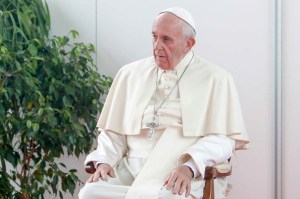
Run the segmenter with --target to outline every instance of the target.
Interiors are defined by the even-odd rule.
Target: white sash
[[[157,143],[143,167],[134,181],[127,194],[125,199],[153,199],[158,198],[159,191],[163,187],[165,178],[177,165],[177,160],[180,155],[189,147],[197,141],[200,137],[183,137],[182,132],[182,128],[176,127],[171,126],[166,129]]]

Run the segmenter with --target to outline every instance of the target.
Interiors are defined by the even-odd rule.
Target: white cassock
[[[181,164],[185,164],[192,168],[195,176],[191,186],[191,194],[188,198],[202,198],[204,183],[201,176],[204,175],[205,167],[226,161],[232,155],[234,148],[243,148],[246,143],[248,143],[246,132],[242,132],[243,136],[239,137],[234,133],[232,137],[216,132],[212,132],[202,136],[191,136],[187,137],[183,135],[182,108],[181,93],[179,87],[176,83],[183,72],[188,62],[192,56],[190,52],[172,71],[164,71],[158,68],[157,75],[158,79],[156,97],[153,91],[151,97],[144,109],[140,125],[140,130],[139,134],[123,134],[108,127],[104,128],[100,126],[101,132],[98,138],[98,147],[86,158],[85,165],[92,160],[97,166],[97,163],[107,163],[114,167],[117,178],[110,178],[108,182],[100,180],[98,182],[88,183],[80,190],[79,199],[125,199],[143,198],[147,199],[164,198],[186,198],[184,192],[181,196],[172,194],[172,190],[166,190],[163,185],[165,177],[172,169]],[[148,134],[148,128],[146,124],[152,119],[153,115],[154,104],[158,106],[171,91],[173,87],[176,87],[163,105],[158,111],[160,125],[156,129],[151,140],[147,140]],[[216,198],[225,198],[228,190],[226,178],[215,180],[215,192]],[[136,104],[136,110],[133,108],[131,112],[138,111],[139,104]]]

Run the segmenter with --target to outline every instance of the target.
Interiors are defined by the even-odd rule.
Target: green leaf
[[[31,41],[36,42],[34,43],[38,44],[38,46],[41,46],[42,45],[42,41],[36,38]]]
[[[54,193],[58,192],[57,191],[58,177],[58,175],[54,175],[51,183],[51,187]]]
[[[39,124],[38,123],[34,123],[33,125],[32,123],[33,131],[36,132],[39,130]]]
[[[66,168],[66,165],[63,163],[58,163],[65,168]]]
[[[26,124],[27,128],[31,128],[32,124],[33,123],[29,120],[27,120]]]
[[[46,164],[44,160],[42,160],[40,164],[40,169],[44,170],[44,169],[46,166]]]
[[[63,104],[66,106],[70,105],[70,103],[69,98],[65,95],[63,98]]]
[[[75,30],[71,30],[70,32],[71,34],[74,39],[78,37],[79,35],[79,33]]]
[[[93,105],[97,105],[98,101],[99,100],[93,99],[92,102]]]
[[[73,172],[74,173],[78,171],[76,169],[72,169],[68,171],[71,173]]]
[[[40,108],[38,111],[37,115],[40,116],[44,113],[44,108]]]
[[[3,105],[1,103],[0,106],[0,115],[5,115],[6,110],[5,109]],[[0,92],[1,94],[1,90]]]
[[[70,85],[66,85],[65,89],[68,94],[73,95],[74,95],[76,91],[75,88]]]
[[[17,156],[13,153],[15,152],[11,151],[7,153],[6,156],[8,162],[10,162],[15,168],[17,165]]]
[[[69,42],[69,38],[67,36],[63,36],[62,45],[64,45]]]
[[[32,56],[36,56],[38,51],[37,48],[33,45],[31,43],[28,47],[28,50]]]
[[[64,176],[63,175],[61,179],[63,180],[61,182],[62,190],[66,192],[68,189],[70,185],[68,182],[68,178]]]
[[[42,174],[38,174],[35,176],[37,180],[41,183],[43,183],[44,177]]]
[[[53,176],[53,169],[49,168],[47,172],[48,176],[51,177]]]
[[[25,77],[24,80],[28,87],[30,87],[34,88],[35,86],[35,85],[32,78],[28,77]]]
[[[88,46],[91,51],[94,52],[95,52],[95,48],[93,44],[89,44]]]
[[[38,99],[39,104],[42,106],[43,106],[45,102],[45,99],[41,94]]]
[[[24,30],[25,30],[26,34],[26,35],[31,36],[31,33],[32,23],[28,15],[25,14],[21,12],[17,12],[19,19],[21,25]]]
[[[71,135],[69,135],[69,140],[71,144],[75,144],[76,143],[76,139],[75,136]]]
[[[67,177],[67,181],[68,187],[67,188],[70,192],[72,195],[74,193],[75,187],[75,183],[72,179],[71,176],[69,176]]]

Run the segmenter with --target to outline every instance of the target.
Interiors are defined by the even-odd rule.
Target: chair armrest
[[[93,162],[88,162],[85,167],[85,171],[90,174],[93,174],[96,170],[96,169]]]
[[[232,172],[232,168],[231,164],[226,162],[227,163],[222,163],[212,166],[210,166],[206,167],[205,172],[205,176],[204,178],[205,180],[208,179],[220,177],[230,176]]]
[[[222,163],[212,166],[206,167],[205,172],[204,181],[205,179],[205,184],[204,188],[203,199],[213,199],[215,198],[214,193],[214,179],[220,177],[230,176],[232,172],[232,167],[229,163],[225,162],[226,163]]]

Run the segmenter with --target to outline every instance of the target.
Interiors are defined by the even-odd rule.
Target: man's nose
[[[154,43],[153,47],[155,50],[159,50],[162,49],[162,43],[160,39],[156,39],[158,40],[154,41]]]

